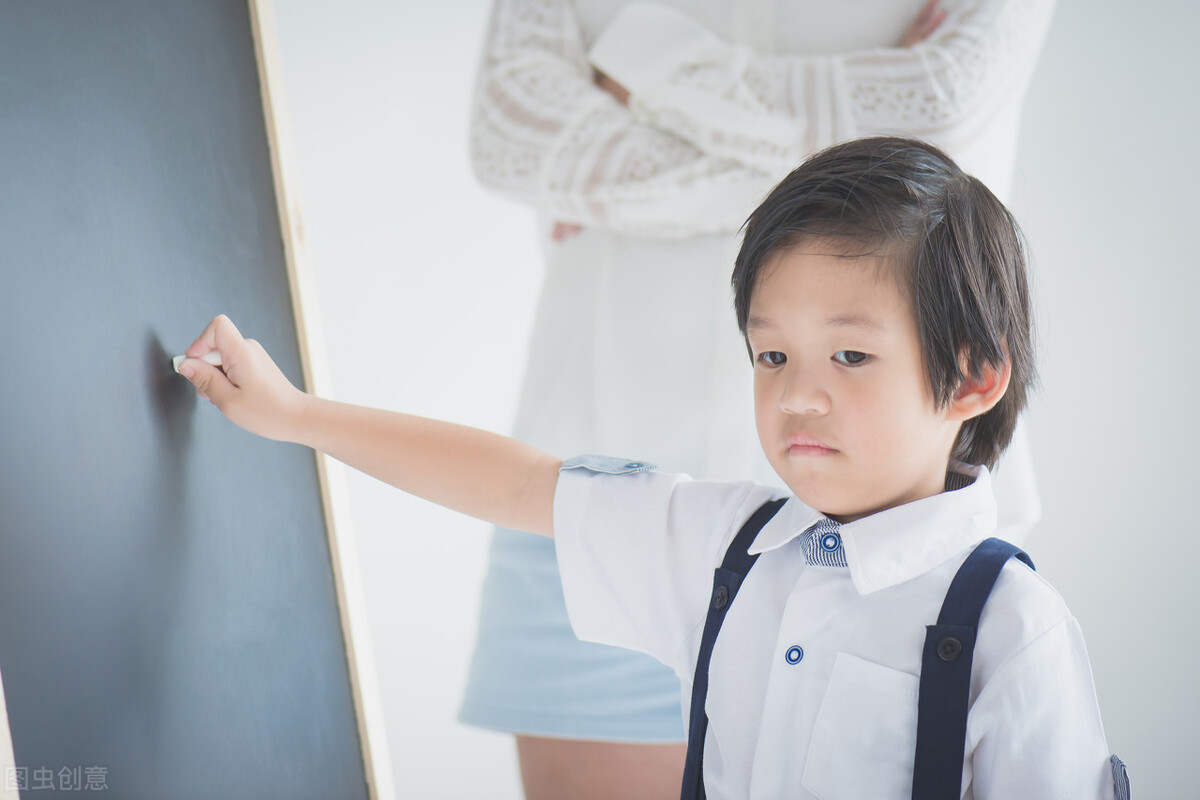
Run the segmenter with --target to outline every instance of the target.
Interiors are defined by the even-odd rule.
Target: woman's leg
[[[608,800],[627,798],[631,800],[674,800],[679,796],[686,751],[686,744],[638,744],[557,739],[518,735],[516,739],[522,780],[527,800]]]

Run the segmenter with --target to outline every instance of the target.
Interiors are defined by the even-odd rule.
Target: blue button
[[[799,646],[793,645],[786,651],[785,658],[788,664],[793,665],[797,664],[804,658],[804,650]]]
[[[841,547],[841,538],[838,533],[830,532],[822,536],[820,540],[820,546],[827,552],[835,552]]]

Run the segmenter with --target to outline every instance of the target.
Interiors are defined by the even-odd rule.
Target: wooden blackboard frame
[[[327,368],[323,358],[324,349],[318,322],[315,279],[305,245],[304,224],[299,197],[273,8],[270,0],[247,0],[256,56],[261,97],[294,316],[305,390],[320,395],[329,385]],[[395,797],[382,709],[370,643],[365,604],[340,465],[324,454],[315,453],[316,464],[336,592],[366,778],[372,800]]]
[[[0,772],[0,800],[19,800],[18,792],[12,785],[15,781],[15,773],[16,765],[6,707],[3,685],[2,672],[0,672]]]

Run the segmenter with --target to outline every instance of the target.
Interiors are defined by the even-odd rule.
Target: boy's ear
[[[983,364],[978,377],[965,379],[956,392],[949,405],[947,412],[948,418],[957,421],[964,421],[984,414],[992,409],[1003,397],[1008,387],[1011,376],[1011,363],[1006,357],[1003,364],[998,367],[987,363]],[[964,358],[963,373],[967,372]]]

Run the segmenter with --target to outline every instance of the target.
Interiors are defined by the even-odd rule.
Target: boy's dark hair
[[[834,146],[812,157],[783,180],[748,218],[732,279],[739,330],[745,335],[751,295],[760,272],[775,254],[810,239],[833,240],[849,256],[885,253],[900,270],[896,277],[908,288],[919,331],[927,380],[937,408],[945,407],[966,379],[979,379],[984,364],[1001,367],[1007,357],[1011,364],[1010,383],[1003,399],[989,412],[964,422],[950,456],[966,463],[992,466],[1008,444],[1035,377],[1031,315],[1022,235],[1007,208],[979,181],[963,172],[949,157],[931,145],[913,140],[880,137],[856,140]]]

